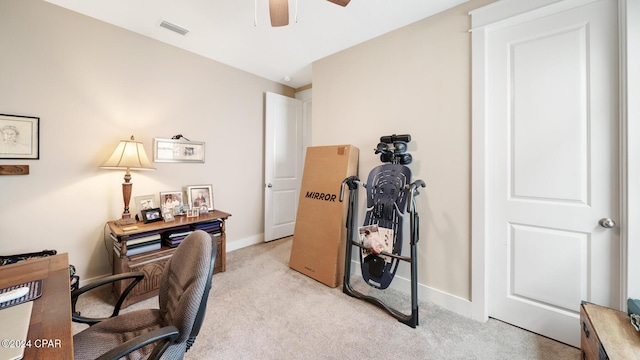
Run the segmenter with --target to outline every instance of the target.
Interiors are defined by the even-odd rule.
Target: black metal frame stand
[[[353,235],[356,228],[354,221],[354,214],[358,196],[358,186],[367,187],[357,177],[353,176],[343,180],[340,196],[340,201],[343,201],[345,187],[349,187],[349,204],[346,224],[347,230],[347,236],[345,258],[345,268],[343,286],[343,292],[353,297],[358,298],[373,304],[385,310],[399,321],[413,328],[419,324],[418,315],[417,243],[419,239],[419,218],[415,208],[415,197],[418,193],[417,188],[426,186],[422,180],[418,180],[406,186],[405,192],[408,191],[407,212],[410,222],[410,256],[403,256],[386,252],[380,254],[402,261],[409,262],[411,267],[411,314],[405,314],[398,310],[386,304],[381,300],[373,296],[365,295],[353,289],[350,283],[351,272],[352,252],[353,246],[364,248],[361,244],[353,239]]]

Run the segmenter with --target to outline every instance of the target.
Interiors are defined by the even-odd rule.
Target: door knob
[[[599,220],[599,225],[604,228],[613,228],[615,225],[615,221],[609,218],[603,218]]]
[[[268,183],[267,186],[268,188],[272,188],[273,185],[270,183]]]

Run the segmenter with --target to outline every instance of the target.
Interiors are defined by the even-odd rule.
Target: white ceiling
[[[324,0],[289,0],[290,26],[271,28],[268,10],[268,0],[56,0],[45,0],[51,3],[161,41],[265,78],[297,88],[311,83],[311,63],[314,61],[455,6],[469,0],[352,0],[347,7],[342,7]],[[183,36],[158,26],[163,20],[189,30],[187,35]],[[295,18],[297,5],[297,23]]]

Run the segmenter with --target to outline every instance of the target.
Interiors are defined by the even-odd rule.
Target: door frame
[[[488,300],[490,268],[489,242],[487,233],[489,192],[487,168],[488,154],[487,128],[491,125],[486,116],[485,97],[487,70],[485,44],[490,32],[503,28],[523,19],[534,18],[592,2],[597,0],[521,0],[496,2],[470,12],[472,19],[472,139],[471,230],[472,249],[471,278],[471,314],[473,319],[487,322],[489,314]],[[640,45],[640,0],[618,0],[620,83],[619,119],[620,123],[619,146],[620,158],[620,242],[621,246],[620,261],[621,289],[619,309],[625,310],[627,296],[640,298],[640,261],[630,259],[633,254],[640,254],[640,221],[629,221],[640,218],[640,204],[628,200],[640,197],[640,105],[629,100],[640,97]]]

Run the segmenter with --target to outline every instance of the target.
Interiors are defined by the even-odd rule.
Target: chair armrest
[[[117,316],[125,299],[130,292],[144,277],[144,272],[130,272],[120,274],[112,275],[101,279],[81,287],[71,292],[72,317],[72,321],[92,325],[93,325],[105,319],[103,318],[89,318],[80,316],[80,312],[76,310],[76,304],[79,297],[81,295],[96,288],[118,281],[133,279],[133,280],[122,293],[114,307],[111,317]]]
[[[174,341],[177,337],[179,333],[178,329],[175,326],[171,325],[143,334],[124,343],[102,355],[96,360],[117,360],[136,350],[153,343],[158,342],[154,349],[147,359],[150,360],[156,360],[160,358],[166,350]]]

